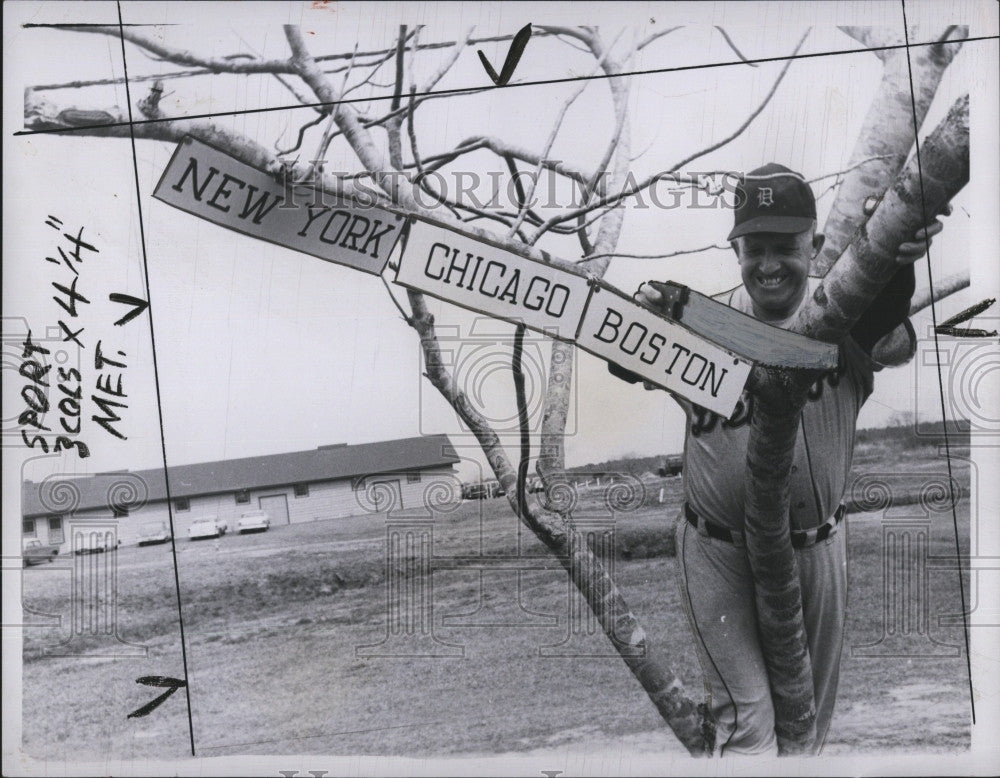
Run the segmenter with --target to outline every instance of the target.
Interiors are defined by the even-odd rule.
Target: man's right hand
[[[664,313],[665,301],[664,296],[660,291],[656,289],[652,282],[643,282],[632,297],[639,303],[647,305],[660,313]],[[661,388],[643,379],[644,389],[648,391],[655,391]]]
[[[633,296],[636,301],[649,306],[661,312],[665,302],[663,294],[655,288],[653,282],[643,282]]]

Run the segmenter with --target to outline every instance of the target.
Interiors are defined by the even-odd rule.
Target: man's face
[[[811,229],[797,234],[765,233],[752,233],[736,239],[734,245],[739,260],[743,282],[754,304],[754,310],[758,318],[777,320],[787,318],[795,311],[805,292],[810,262],[823,238]]]

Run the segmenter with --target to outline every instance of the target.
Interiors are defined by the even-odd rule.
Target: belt
[[[792,530],[790,534],[792,547],[798,549],[808,547],[823,541],[835,532],[837,526],[844,517],[846,510],[844,505],[839,505],[833,516],[821,525],[809,530]],[[743,534],[729,529],[699,516],[689,505],[684,503],[684,513],[687,521],[696,528],[700,524],[709,536],[726,542],[743,545]]]

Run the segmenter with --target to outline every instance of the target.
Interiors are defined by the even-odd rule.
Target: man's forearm
[[[909,312],[910,303],[915,287],[915,278],[913,264],[907,264],[897,271],[851,330],[851,335],[864,351],[870,354],[876,343],[906,320]]]

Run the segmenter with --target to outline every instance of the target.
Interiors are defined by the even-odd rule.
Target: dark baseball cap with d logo
[[[766,232],[791,234],[803,232],[811,227],[816,217],[815,199],[810,187],[801,175],[775,163],[770,163],[746,174],[740,181],[740,188],[744,196],[735,210],[735,224],[727,240],[752,233]]]

